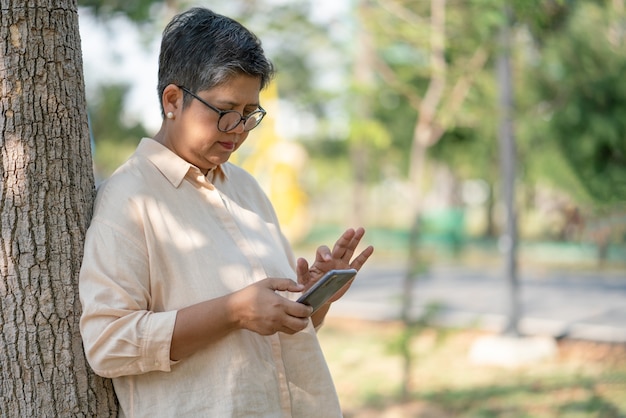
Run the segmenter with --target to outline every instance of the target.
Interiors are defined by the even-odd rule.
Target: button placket
[[[260,280],[268,276],[264,268],[252,245],[240,228],[235,218],[238,210],[238,204],[232,201],[227,195],[223,193],[209,181],[205,176],[198,179],[202,186],[201,190],[207,197],[208,202],[215,208],[220,220],[223,222],[228,233],[247,259],[252,269],[255,280]],[[282,356],[282,345],[278,333],[268,337],[271,349],[271,355],[276,366],[277,373],[276,377],[280,388],[280,398],[281,408],[285,417],[291,417],[291,397],[289,389],[289,385]]]
[[[203,176],[199,180],[203,187],[203,191],[212,207],[214,207],[220,220],[224,225],[226,230],[248,261],[252,269],[253,273],[254,281],[260,280],[266,277],[267,274],[260,261],[252,245],[241,230],[235,218],[237,207],[237,203],[230,200],[228,196],[223,193]]]

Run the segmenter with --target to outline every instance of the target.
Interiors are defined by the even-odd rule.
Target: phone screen
[[[347,269],[343,270],[332,270],[327,273],[297,300],[299,302],[313,307],[313,312],[317,311],[320,307],[355,276],[357,272],[355,269]]]

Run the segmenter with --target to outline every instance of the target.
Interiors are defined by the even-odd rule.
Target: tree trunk
[[[401,303],[401,317],[406,328],[409,333],[415,320],[410,314],[414,304],[414,286],[420,272],[425,269],[423,257],[419,255],[420,220],[423,209],[425,167],[428,148],[436,143],[441,137],[443,132],[435,127],[435,116],[442,99],[446,84],[445,39],[445,20],[446,0],[431,0],[431,78],[425,95],[419,106],[417,119],[413,134],[412,146],[410,151],[409,174],[409,179],[412,186],[411,211],[412,223],[409,235],[407,268],[403,283],[403,293]],[[403,350],[406,354],[404,358],[402,390],[402,399],[408,400],[412,391],[412,362],[410,346],[410,338],[406,338]]]
[[[516,148],[513,123],[514,111],[514,98],[512,72],[510,59],[511,39],[510,29],[511,13],[507,3],[503,8],[504,20],[500,33],[500,49],[496,64],[500,111],[499,122],[499,136],[501,156],[502,192],[506,213],[505,228],[500,239],[500,247],[504,254],[505,270],[505,277],[507,285],[509,308],[508,323],[504,332],[510,336],[520,337],[519,324],[521,316],[521,309],[517,261],[518,236],[517,231],[517,216],[515,192],[516,172]]]
[[[0,195],[0,327],[0,417],[43,417],[116,416],[117,408],[110,381],[95,376],[86,363],[78,327],[80,312],[77,283],[82,256],[84,235],[90,219],[94,190],[94,185],[86,109],[76,0],[26,0],[18,2],[0,0]]]

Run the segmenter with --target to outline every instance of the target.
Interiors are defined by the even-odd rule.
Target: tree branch
[[[483,47],[479,47],[475,52],[469,61],[464,74],[456,82],[450,94],[447,107],[448,113],[453,119],[465,100],[472,85],[475,77],[484,66],[489,56],[487,52]]]
[[[418,26],[424,26],[428,24],[427,20],[416,14],[411,10],[407,8],[395,1],[391,0],[378,0],[379,5],[399,19],[402,20],[411,25]]]
[[[377,71],[379,76],[388,84],[393,87],[396,91],[400,92],[406,97],[410,104],[414,109],[419,111],[421,105],[422,99],[421,97],[414,87],[409,84],[402,82],[392,68],[382,59],[378,55],[374,55],[374,66]]]

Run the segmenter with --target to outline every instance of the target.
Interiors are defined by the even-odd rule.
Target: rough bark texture
[[[116,415],[116,404],[110,382],[93,375],[86,362],[78,329],[80,310],[77,287],[77,279],[82,257],[84,236],[91,213],[94,185],[85,98],[76,0],[0,0],[0,285],[0,417],[103,417]]]

